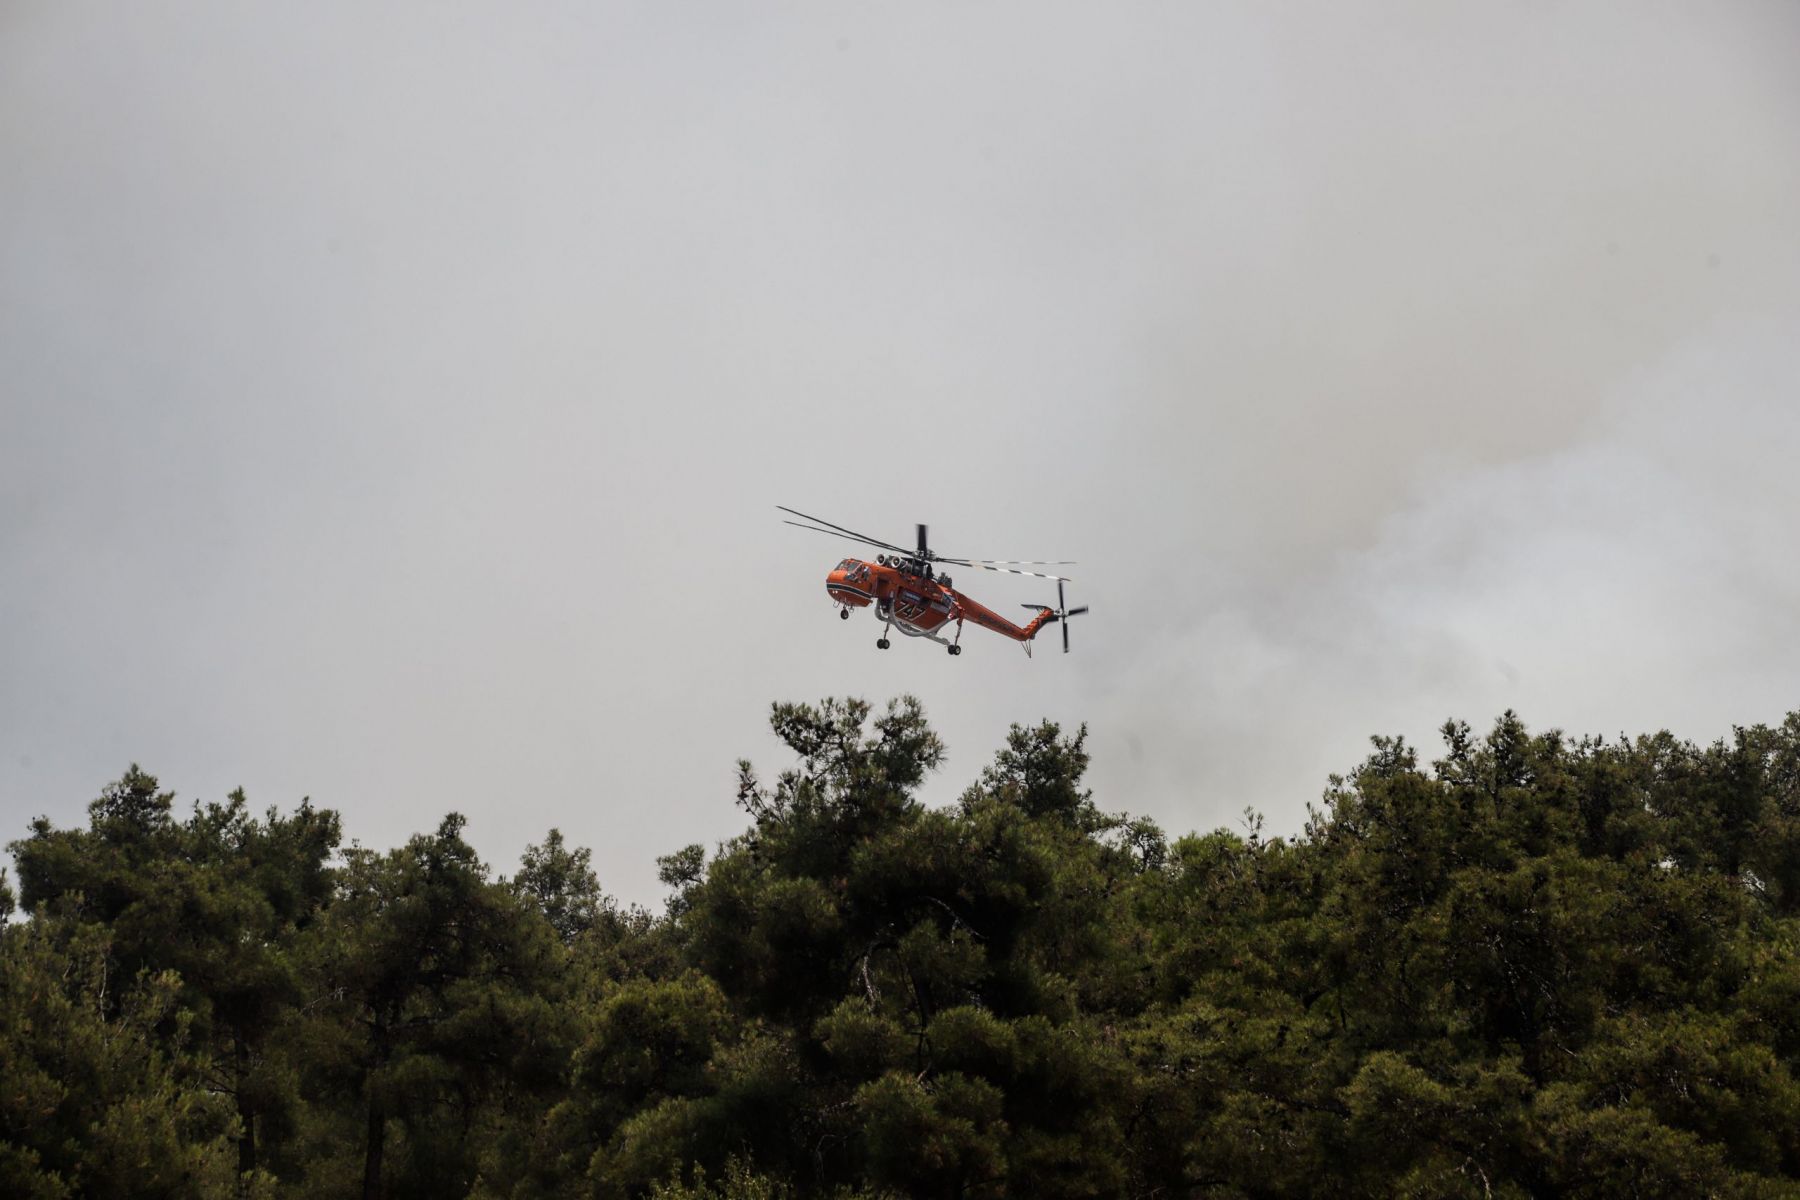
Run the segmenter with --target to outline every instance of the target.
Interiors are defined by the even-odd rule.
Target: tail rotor
[[[1088,612],[1090,606],[1082,605],[1071,609],[1067,607],[1064,586],[1065,580],[1058,578],[1058,606],[1054,609],[1039,605],[1025,605],[1025,607],[1048,613],[1045,623],[1060,623],[1062,627],[1063,652],[1068,653],[1070,649],[1069,629],[1067,622],[1070,617]]]

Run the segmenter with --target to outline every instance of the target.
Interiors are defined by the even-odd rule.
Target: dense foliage
[[[774,707],[772,726],[796,759],[767,785],[742,763],[737,797],[750,825],[711,855],[691,846],[660,861],[672,897],[662,916],[618,907],[554,829],[510,878],[491,873],[467,843],[458,815],[386,854],[342,845],[337,815],[307,806],[255,815],[241,794],[182,814],[136,766],[94,801],[84,830],[37,821],[13,849],[17,891],[0,879],[0,955],[0,1193],[7,1196],[580,1197],[745,1200],[809,1197],[1800,1196],[1800,714],[1704,748],[1662,734],[1621,742],[1531,734],[1509,713],[1483,738],[1451,723],[1434,763],[1392,738],[1330,789],[1298,838],[1264,837],[1260,821],[1169,843],[1153,823],[1104,812],[1084,788],[1084,731],[1020,727],[952,807],[925,808],[915,794],[944,753],[915,701],[876,712],[857,700]]]

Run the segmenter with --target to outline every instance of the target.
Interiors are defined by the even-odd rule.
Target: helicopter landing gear
[[[840,610],[840,619],[847,620],[850,616],[849,608],[844,608]]]
[[[960,656],[961,650],[959,645],[952,644],[948,648],[948,653],[952,656]]]
[[[877,644],[878,649],[885,650],[889,648],[890,644],[889,640],[884,637],[877,641],[876,646]]]

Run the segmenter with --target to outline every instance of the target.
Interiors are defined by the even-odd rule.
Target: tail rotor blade
[[[1068,610],[1064,615],[1067,616],[1078,615],[1089,611],[1089,606],[1085,605]]]
[[[1062,631],[1063,649],[1066,655],[1070,651],[1069,626],[1065,619],[1062,623]]]

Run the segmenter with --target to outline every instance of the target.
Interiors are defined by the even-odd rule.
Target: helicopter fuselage
[[[846,617],[851,609],[872,608],[877,619],[909,636],[924,637],[951,645],[939,632],[954,622],[958,640],[964,620],[1023,643],[1029,643],[1053,614],[1047,606],[1023,626],[1015,624],[951,587],[948,576],[938,576],[914,561],[883,558],[874,562],[844,558],[827,576],[826,587],[831,600],[843,607]]]
[[[1065,596],[1066,575],[1022,568],[1071,566],[1069,561],[1003,560],[956,557],[934,553],[929,546],[927,525],[916,524],[916,552],[778,504],[777,509],[800,519],[783,522],[813,532],[857,542],[884,550],[874,561],[844,558],[828,574],[825,588],[845,620],[854,608],[870,608],[885,630],[875,645],[884,651],[890,647],[889,633],[896,628],[908,636],[927,638],[946,646],[951,656],[961,654],[960,637],[967,620],[1019,643],[1029,657],[1037,633],[1048,624],[1061,623],[1064,653],[1069,652],[1068,618],[1088,612],[1087,606],[1067,607]],[[1015,624],[952,587],[950,577],[934,569],[934,563],[1056,581],[1058,606],[1025,604],[1034,614],[1024,625]],[[955,639],[943,637],[952,623],[955,627]]]

